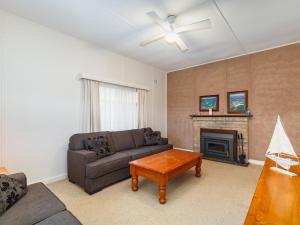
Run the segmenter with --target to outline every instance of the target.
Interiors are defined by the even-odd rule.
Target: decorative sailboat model
[[[291,166],[299,165],[299,159],[295,152],[293,147],[285,131],[281,122],[280,116],[278,115],[276,124],[274,132],[270,143],[268,149],[266,153],[266,157],[270,159],[275,162],[276,162],[276,167],[271,167],[272,170],[291,176],[296,176],[298,175],[288,170],[292,167]],[[278,165],[281,167],[283,168],[279,168]]]

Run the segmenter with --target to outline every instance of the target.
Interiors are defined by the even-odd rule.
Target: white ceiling
[[[300,0],[295,0],[0,0],[0,8],[11,12],[41,24],[91,42],[99,46],[136,59],[152,65],[166,71],[170,71],[201,64],[274,47],[300,41]],[[162,32],[161,28],[154,24],[146,14],[150,11],[155,11],[163,18],[170,14],[177,15],[176,25],[183,25],[210,18],[212,22],[212,29],[181,34],[182,38],[189,48],[188,52],[183,53],[174,46],[169,46],[163,40],[140,48],[139,43],[146,38]]]

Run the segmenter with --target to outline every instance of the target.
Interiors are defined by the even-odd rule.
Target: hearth
[[[237,162],[237,130],[213,129],[201,128],[200,131],[200,151],[204,154],[204,158],[210,159],[214,159],[220,161],[230,162],[233,163]]]

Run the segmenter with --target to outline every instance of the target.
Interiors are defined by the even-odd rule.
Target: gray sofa
[[[0,218],[0,224],[3,225],[63,225],[82,225],[69,211],[67,211],[65,206],[45,185],[41,183],[37,183],[27,186],[26,180],[26,176],[22,173],[9,175],[21,182],[22,182],[23,186],[27,187],[27,194],[25,195],[3,214]]]
[[[76,134],[70,137],[68,156],[68,177],[71,182],[75,183],[84,188],[87,193],[92,194],[111,184],[130,177],[129,166],[130,161],[154,154],[174,148],[169,144],[167,138],[162,138],[164,144],[161,144],[149,146],[144,146],[144,131],[152,128],[146,128],[144,129],[139,129],[111,132],[101,132]],[[97,159],[96,153],[85,149],[84,141],[88,138],[98,137],[99,135],[106,136],[110,145],[115,153],[100,159]]]

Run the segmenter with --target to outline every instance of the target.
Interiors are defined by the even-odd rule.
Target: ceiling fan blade
[[[211,23],[210,19],[208,19],[201,21],[197,22],[187,25],[182,26],[175,28],[174,32],[177,33],[181,33],[191,31],[198,30],[207,29],[211,28]]]
[[[187,46],[186,45],[178,35],[175,39],[175,42],[179,49],[183,52],[185,52],[189,50]]]
[[[157,35],[144,41],[140,43],[140,46],[144,46],[153,42],[161,39],[165,37],[165,34],[161,34]]]
[[[159,17],[156,12],[152,11],[151,11],[146,14],[157,24],[164,30],[167,31],[171,31],[171,29],[168,23]]]

